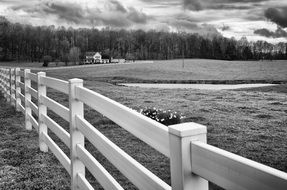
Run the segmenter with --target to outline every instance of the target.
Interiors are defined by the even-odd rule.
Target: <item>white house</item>
[[[98,52],[86,52],[85,57],[84,63],[87,64],[103,63],[107,63],[109,62],[105,59],[107,58],[103,59],[102,60],[102,55]]]

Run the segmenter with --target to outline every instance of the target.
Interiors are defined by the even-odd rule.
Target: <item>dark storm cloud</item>
[[[180,0],[139,0],[145,3],[152,4],[160,4],[165,5],[163,4],[175,5],[179,5],[181,4]]]
[[[127,11],[125,7],[119,2],[115,0],[111,0],[113,1],[110,1],[112,5],[113,5],[115,10],[121,12],[126,13]]]
[[[254,31],[254,35],[255,34],[266,37],[271,38],[287,38],[287,32],[282,29],[283,28],[278,27],[276,31],[275,29],[275,32],[269,30],[265,28],[259,29]]]
[[[135,8],[129,8],[128,18],[135,23],[139,23],[142,24],[146,23],[148,19],[148,16],[145,14],[136,10]]]
[[[287,27],[287,7],[282,7],[278,8],[268,8],[265,12],[265,17],[271,21],[284,28]]]
[[[188,16],[183,14],[179,14],[179,15],[174,16],[174,18],[170,19],[167,21],[166,20],[166,24],[175,28],[180,32],[198,33],[200,35],[208,38],[212,38],[216,36],[221,36],[221,35],[215,27],[211,25],[207,24],[198,24],[198,21],[193,19]]]
[[[80,23],[84,18],[84,11],[80,6],[76,4],[66,3],[62,3],[58,2],[60,3],[45,3],[42,9],[43,12],[48,14],[57,15],[60,19],[65,20],[69,22],[76,23]]]
[[[183,0],[183,5],[184,9],[190,9],[188,10],[198,11],[208,9],[220,9],[224,10],[231,9],[249,9],[253,8],[254,5],[255,7],[255,3],[263,2],[269,0]]]
[[[31,14],[40,16],[49,15],[56,16],[59,21],[75,24],[82,24],[86,25],[99,26],[124,27],[130,26],[133,24],[142,24],[147,22],[149,18],[145,13],[138,11],[134,8],[130,7],[127,9],[119,2],[115,0],[111,0],[106,2],[107,6],[106,10],[101,10],[97,8],[89,8],[85,9],[79,4],[64,2],[54,1],[56,2],[43,2],[39,3],[34,6],[27,5],[18,5],[10,7],[12,10],[16,11],[21,10]]]
[[[204,9],[203,4],[199,1],[201,0],[183,0],[183,4],[185,9],[193,10],[197,11],[202,10]]]
[[[31,14],[38,15],[53,15],[57,16],[60,20],[64,20],[70,23],[80,23],[84,18],[84,11],[82,7],[80,5],[71,3],[62,3],[60,2],[54,3],[45,2],[41,4],[40,3],[33,6],[26,4],[12,6],[11,9],[15,11],[21,10]]]

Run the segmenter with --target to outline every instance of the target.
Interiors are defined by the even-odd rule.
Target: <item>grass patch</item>
[[[38,134],[34,131],[28,131],[23,128],[24,119],[22,114],[15,112],[14,108],[8,105],[0,94],[0,127],[1,125],[0,142],[0,189],[6,190],[15,189],[25,189],[29,190],[44,189],[70,189],[68,174],[64,170],[58,161],[54,159],[54,155],[50,153],[41,153],[38,147]]]

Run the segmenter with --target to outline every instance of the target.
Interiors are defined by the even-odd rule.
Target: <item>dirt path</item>
[[[273,86],[276,84],[236,84],[232,85],[228,84],[221,84],[223,85],[217,84],[163,84],[159,83],[157,84],[155,83],[151,84],[145,83],[121,83],[118,85],[121,85],[131,87],[151,88],[168,89],[192,89],[211,90],[227,90],[234,89],[251,88],[262,87]]]
[[[69,189],[69,177],[67,173],[51,153],[43,153],[39,151],[38,144],[38,136],[35,130],[31,131],[24,130],[24,118],[22,113],[18,113],[10,106],[8,104],[0,93],[0,189],[3,190],[24,189],[28,190],[41,189]]]

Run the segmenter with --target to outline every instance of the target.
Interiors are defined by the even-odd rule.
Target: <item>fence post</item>
[[[81,162],[77,156],[76,145],[78,144],[84,146],[84,136],[77,128],[75,120],[75,116],[78,115],[83,117],[84,116],[84,112],[83,103],[75,98],[75,87],[78,86],[83,86],[83,80],[79,79],[70,79],[69,82],[69,99],[70,119],[70,149],[71,169],[71,189],[74,190],[78,190],[77,177],[77,173],[81,174],[85,177],[85,167],[83,163]]]
[[[31,87],[31,81],[29,77],[28,78],[28,73],[30,73],[30,69],[25,69],[24,72],[24,83],[25,89],[24,87],[25,95],[25,128],[28,130],[32,130],[32,125],[29,119],[28,115],[31,115],[32,117],[32,112],[28,100],[31,101],[31,94],[29,92],[28,87]]]
[[[192,173],[191,162],[192,162],[191,157],[191,141],[201,141],[206,143],[206,127],[202,125],[195,123],[185,123],[174,125],[169,126],[170,160],[171,177],[171,181],[172,189],[181,190],[190,190],[188,189],[197,190],[208,190],[208,181]]]
[[[0,88],[2,89],[0,89],[3,95],[4,95],[3,90],[3,86],[4,88],[3,83],[3,70],[1,67],[0,72]]]
[[[15,95],[16,100],[15,103],[16,107],[16,111],[20,111],[20,107],[21,103],[20,95],[19,94],[21,93],[21,89],[19,85],[20,79],[20,68],[16,68],[15,71]]]
[[[3,89],[3,93],[5,100],[7,98],[6,93],[6,70],[4,69],[2,69],[2,81]]]
[[[13,93],[12,89],[13,85],[12,78],[13,70],[11,67],[9,70],[9,90],[10,96],[9,97],[9,101],[12,106],[13,102],[13,98],[11,97],[13,97]]]
[[[48,151],[48,147],[44,141],[43,136],[42,138],[42,133],[47,133],[47,128],[46,124],[45,124],[43,119],[43,115],[47,115],[47,108],[43,103],[41,97],[42,96],[46,96],[46,86],[42,84],[41,83],[41,77],[46,76],[46,73],[44,72],[38,72],[37,74],[38,92],[38,114],[39,134],[39,142],[40,150],[44,152],[46,152]]]
[[[11,105],[16,107],[16,105],[14,105],[15,101],[12,101],[15,99],[16,101],[15,92],[16,92],[15,85],[15,75],[14,77],[15,72],[15,68],[12,68],[10,71],[11,76],[10,80],[11,86],[10,90],[11,89],[10,93],[11,91],[11,98],[10,102],[11,100]]]
[[[4,69],[1,68],[1,90],[4,97],[5,98],[6,98],[5,95],[5,82],[4,73]]]
[[[9,73],[9,69],[6,69],[5,72],[5,87],[6,101],[9,102],[10,102],[10,93],[9,95],[10,91],[9,89],[10,85]]]
[[[9,102],[10,100],[10,95],[9,92],[10,94],[9,85],[10,87],[9,78],[9,72],[8,74],[9,70],[7,68],[5,71],[5,87],[6,101]]]

